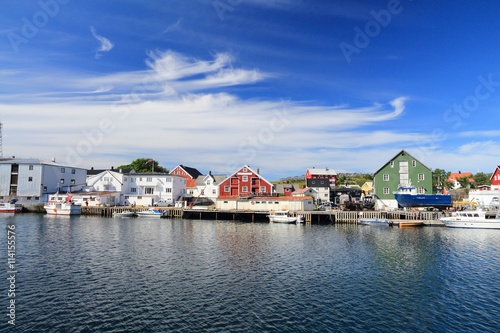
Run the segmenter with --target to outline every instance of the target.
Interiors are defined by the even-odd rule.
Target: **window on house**
[[[216,189],[213,189],[212,191],[212,195],[213,193],[215,195],[216,193]]]
[[[128,180],[128,178],[126,177],[124,177],[124,182],[127,182]]]
[[[63,184],[64,184],[64,179],[60,179],[60,183]]]
[[[148,182],[152,182],[152,180],[153,182],[152,177],[147,177],[146,181]]]
[[[43,189],[44,192],[47,192],[48,189],[47,186],[44,186]]]
[[[419,187],[418,189],[418,193],[423,193],[421,194],[425,193],[425,188],[423,187]]]
[[[61,173],[65,173],[65,168],[61,168]]]
[[[390,167],[393,168],[394,166],[394,161],[390,161]]]
[[[135,178],[131,178],[131,182],[135,182]]]
[[[417,163],[416,160],[413,160],[412,162],[412,166],[415,167],[416,167]]]
[[[172,193],[172,188],[166,188],[166,193]]]
[[[264,193],[265,191],[266,193],[266,187],[265,186],[261,186],[260,188],[260,192]]]
[[[248,187],[247,186],[243,186],[242,188],[242,192],[248,192]]]
[[[33,181],[33,177],[28,177],[28,182],[32,182]]]
[[[70,183],[73,184],[77,183],[76,182],[75,179],[71,179]]]
[[[134,187],[130,189],[131,194],[132,193],[136,193],[137,192],[137,188]]]
[[[389,174],[383,174],[383,181],[389,181]]]
[[[72,174],[76,174],[76,170],[74,169],[72,169],[71,172]]]
[[[29,169],[30,171],[34,170],[34,166],[33,165],[29,165]]]
[[[242,176],[242,180],[243,182],[247,182],[248,180],[248,176]]]
[[[224,192],[229,192],[229,186],[225,186],[224,188]]]
[[[243,168],[242,172],[243,170],[243,172],[247,172],[247,168],[245,168],[247,167]]]
[[[421,181],[425,180],[424,174],[423,173],[419,173],[418,176],[418,180]]]
[[[150,195],[154,193],[154,188],[148,187],[147,188],[146,186],[145,191],[144,193],[148,195]]]
[[[389,194],[389,189],[390,188],[386,187],[384,188],[383,189],[383,193],[385,194]]]

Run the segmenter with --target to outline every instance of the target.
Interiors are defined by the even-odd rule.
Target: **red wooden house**
[[[490,179],[491,183],[492,189],[498,189],[500,186],[500,166],[497,166]]]
[[[195,179],[199,176],[203,174],[196,169],[191,167],[188,167],[183,165],[179,165],[172,169],[169,174],[180,176],[189,179]]]
[[[238,196],[247,196],[258,195],[262,196],[266,195],[269,196],[273,191],[273,185],[268,181],[259,175],[259,173],[254,171],[245,165],[220,183],[219,188],[219,194],[221,197]]]

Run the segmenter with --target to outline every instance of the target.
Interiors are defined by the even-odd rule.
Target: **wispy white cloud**
[[[109,52],[114,46],[114,44],[108,39],[104,37],[97,34],[96,29],[92,26],[91,25],[90,30],[93,36],[98,40],[100,44],[96,51],[95,56],[96,59],[100,58],[102,52]]]
[[[168,26],[163,32],[164,33],[168,33],[174,31],[179,31],[181,26],[181,21],[182,23],[183,18],[179,18],[176,22]]]
[[[302,169],[309,167],[315,156],[329,156],[325,162],[342,151],[373,149],[378,146],[393,147],[432,140],[428,135],[415,132],[386,130],[370,131],[369,126],[396,119],[402,115],[406,106],[407,97],[399,97],[385,104],[375,104],[356,107],[345,105],[316,106],[310,102],[284,101],[273,99],[243,99],[235,93],[224,92],[221,88],[257,83],[273,76],[255,69],[249,70],[234,67],[231,55],[223,53],[214,55],[212,60],[200,60],[171,51],[150,53],[144,70],[102,75],[92,77],[67,74],[60,77],[68,89],[62,93],[38,94],[37,103],[8,105],[0,104],[0,113],[7,114],[4,123],[16,123],[12,117],[27,119],[22,125],[10,129],[8,140],[14,150],[22,151],[29,156],[43,155],[56,156],[63,161],[67,159],[69,152],[85,148],[78,163],[86,167],[121,163],[126,161],[109,162],[109,153],[130,160],[132,155],[147,155],[174,164],[189,163],[201,168],[229,172],[228,166],[242,164],[261,165],[278,172],[276,163],[267,160],[270,155],[273,161],[290,161],[290,168]],[[29,146],[28,141],[44,142],[42,146]]]

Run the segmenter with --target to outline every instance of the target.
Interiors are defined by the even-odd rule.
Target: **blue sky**
[[[4,3],[0,23],[0,120],[3,124],[3,155],[49,159],[84,167],[104,168],[128,163],[139,157],[153,158],[169,170],[180,163],[207,172],[230,174],[243,165],[249,165],[270,180],[304,174],[308,167],[329,167],[341,172],[374,172],[403,148],[431,168],[451,171],[492,172],[499,163],[500,43],[500,3],[485,1],[394,1],[217,0],[113,1],[42,0]]]

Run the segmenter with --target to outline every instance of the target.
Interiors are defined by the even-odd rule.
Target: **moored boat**
[[[44,205],[44,209],[45,209],[48,215],[60,215],[64,216],[77,215],[81,215],[81,205],[75,204],[72,200],[71,194],[69,194],[65,197],[59,195],[59,192],[57,192],[51,196],[48,202]]]
[[[140,217],[164,217],[165,215],[166,214],[162,211],[163,210],[150,208],[151,209],[136,212],[136,215]]]
[[[17,204],[17,199],[13,199],[8,202],[1,202],[0,205],[0,213],[17,213],[21,212],[23,207],[21,204]]]
[[[113,217],[132,217],[136,216],[136,213],[132,211],[124,210],[126,211],[118,212],[113,213]]]
[[[487,218],[485,211],[481,210],[466,210],[462,211],[453,212],[451,216],[443,217],[439,220],[444,223],[446,227],[455,228],[461,228],[484,229],[500,229],[500,214],[498,214],[493,218]]]
[[[364,225],[384,226],[388,226],[393,224],[388,220],[384,219],[372,218],[373,219],[367,218],[362,218],[358,220],[358,223]]]
[[[271,214],[267,215],[267,218],[268,216],[270,222],[279,223],[300,223],[304,221],[304,218],[300,215],[296,216],[292,216],[292,214],[288,211],[276,211]]]

